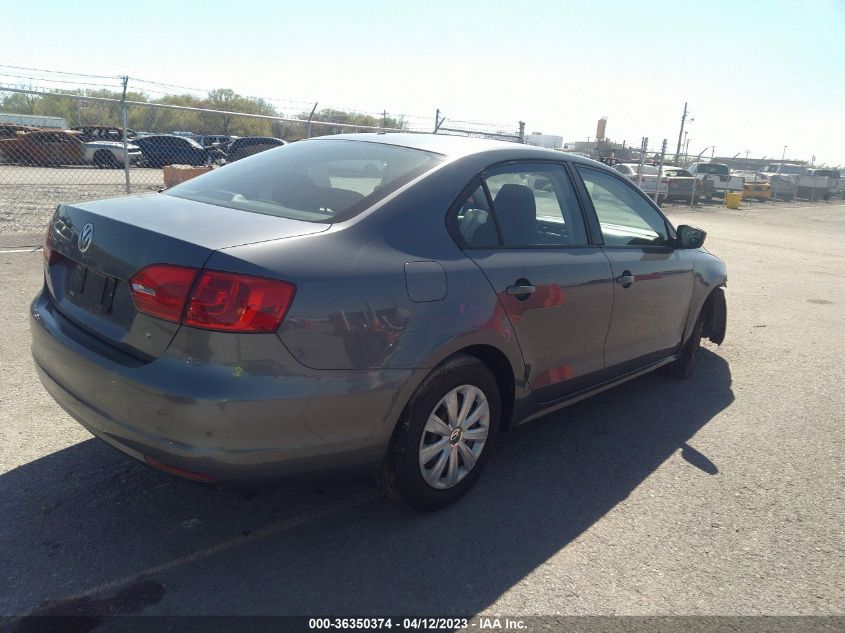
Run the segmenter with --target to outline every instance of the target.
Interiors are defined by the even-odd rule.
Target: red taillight
[[[244,332],[273,332],[277,330],[293,299],[295,286],[288,282],[247,275],[166,265],[153,265],[142,270],[130,279],[130,288],[137,309],[141,312],[163,319],[205,329]]]
[[[179,322],[189,293],[198,272],[197,269],[166,265],[153,265],[142,270],[132,277],[129,282],[132,296],[137,309],[141,312],[170,321]]]
[[[187,307],[183,324],[217,330],[251,332],[273,332],[277,330],[291,303],[296,288],[293,284],[283,281],[216,271],[203,271],[193,291]]]

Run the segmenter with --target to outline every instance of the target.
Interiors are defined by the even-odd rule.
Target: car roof
[[[527,158],[560,160],[564,158],[593,166],[602,164],[591,159],[546,148],[512,142],[479,138],[427,133],[356,133],[350,134],[326,135],[306,140],[312,142],[327,140],[348,140],[388,144],[437,153],[454,159],[473,154],[489,152],[508,152],[516,158],[520,157]]]

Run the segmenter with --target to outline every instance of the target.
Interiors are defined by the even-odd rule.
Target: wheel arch
[[[724,341],[726,330],[727,311],[724,285],[720,285],[712,290],[709,294],[702,307],[702,313],[704,317],[702,336],[719,345]]]

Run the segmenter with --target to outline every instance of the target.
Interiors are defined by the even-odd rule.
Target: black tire
[[[120,166],[119,162],[113,154],[107,150],[97,150],[93,157],[93,161],[96,166],[102,168],[116,168]]]
[[[703,308],[693,327],[693,331],[688,339],[684,344],[681,350],[679,357],[674,361],[665,366],[665,370],[668,375],[680,378],[689,378],[693,375],[697,353],[700,348],[705,314]]]
[[[390,498],[403,501],[415,509],[426,511],[438,510],[454,502],[467,493],[480,476],[495,447],[501,416],[501,402],[497,381],[487,366],[472,356],[460,354],[449,359],[433,370],[418,388],[407,404],[397,424],[384,462],[378,474],[379,484]],[[444,397],[454,389],[464,385],[472,385],[483,393],[489,408],[489,424],[487,438],[475,463],[463,477],[453,487],[438,489],[428,484],[424,478],[419,464],[421,443],[429,416]]]

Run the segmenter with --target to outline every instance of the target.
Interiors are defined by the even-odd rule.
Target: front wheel
[[[391,441],[385,461],[379,473],[379,481],[389,497],[402,500],[418,510],[432,511],[447,506],[465,494],[480,476],[494,447],[500,420],[500,396],[496,380],[486,365],[474,357],[459,354],[440,365],[423,382],[411,398],[400,419]]]
[[[678,358],[674,361],[665,366],[666,373],[672,376],[683,378],[688,378],[692,376],[695,365],[696,356],[701,344],[703,325],[703,321],[706,315],[703,308],[693,327],[693,330],[689,338],[682,348]]]

